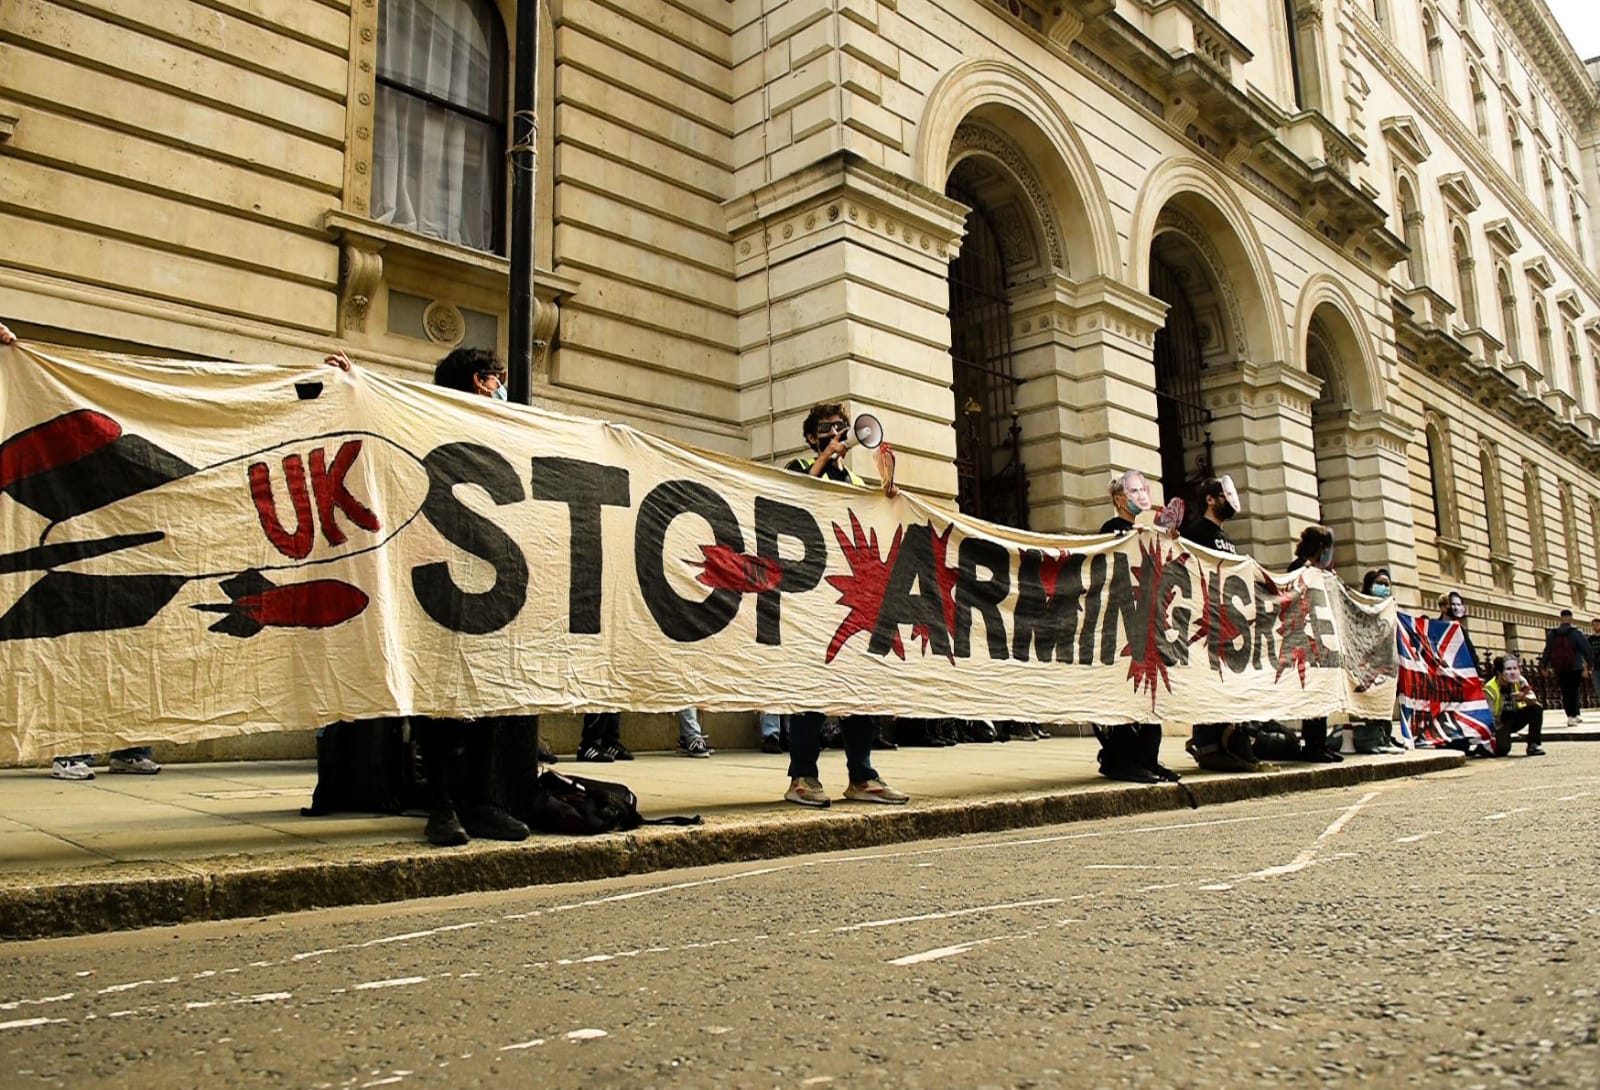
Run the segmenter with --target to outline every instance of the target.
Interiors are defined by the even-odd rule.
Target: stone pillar
[[[1093,533],[1110,514],[1106,486],[1111,474],[1138,467],[1150,475],[1153,489],[1159,489],[1160,460],[1152,340],[1165,317],[1166,304],[1104,276],[1080,284],[1058,274],[1017,286],[1012,295],[1013,364],[1020,383],[1016,404],[1022,430],[1023,460],[1029,479],[1030,528],[1042,532]]]
[[[1310,407],[1322,383],[1306,372],[1282,363],[1259,364],[1237,362],[1209,368],[1201,374],[1203,398],[1211,413],[1212,471],[1214,475],[1232,474],[1244,511],[1228,525],[1229,536],[1241,551],[1247,551],[1268,568],[1281,569],[1289,565],[1300,530],[1320,518]]]
[[[947,500],[955,495],[947,270],[964,232],[965,207],[915,182],[845,152],[835,154],[727,203],[735,254],[739,319],[741,420],[749,432],[752,457],[781,464],[803,449],[802,420],[812,403],[841,401],[850,415],[868,411],[879,417],[898,455],[898,482],[922,494]],[[877,477],[871,453],[859,450],[850,456],[850,466],[864,478]]]
[[[1340,418],[1318,423],[1315,428],[1324,520],[1351,526],[1353,539],[1336,543],[1336,560],[1342,578],[1357,585],[1368,569],[1388,567],[1395,585],[1415,585],[1417,565],[1411,503],[1411,484],[1406,452],[1413,430],[1397,417],[1381,410],[1357,410]]]

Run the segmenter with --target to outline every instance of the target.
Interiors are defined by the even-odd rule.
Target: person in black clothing
[[[1303,531],[1295,551],[1295,557],[1288,570],[1292,573],[1305,567],[1331,572],[1333,565],[1334,533],[1325,526],[1309,526]],[[1326,717],[1314,717],[1301,720],[1300,757],[1311,762],[1342,762],[1342,755],[1328,748],[1328,725]]]
[[[811,453],[791,460],[786,469],[838,482],[859,485],[864,483],[844,465],[849,427],[841,404],[826,403],[813,406],[803,422],[803,432]],[[818,767],[825,716],[818,711],[794,713],[790,719],[790,786],[784,800],[808,807],[827,807],[831,802],[820,780]],[[850,782],[843,796],[848,800],[903,805],[909,797],[884,783],[870,762],[877,717],[853,714],[840,720]],[[891,495],[892,484],[885,487]]]
[[[1568,727],[1581,726],[1580,713],[1579,689],[1584,680],[1592,675],[1596,652],[1588,638],[1573,623],[1573,612],[1564,608],[1560,613],[1560,624],[1548,631],[1546,644],[1540,660],[1542,666],[1555,670],[1561,690]]]
[[[1208,478],[1200,485],[1199,496],[1204,509],[1182,527],[1181,534],[1183,538],[1199,545],[1221,552],[1238,554],[1225,532],[1224,524],[1239,512],[1239,498],[1230,475],[1219,478]]]
[[[1202,768],[1217,771],[1256,771],[1262,767],[1254,755],[1248,725],[1222,722],[1194,723],[1187,750]],[[1207,478],[1201,485],[1197,495],[1203,509],[1182,527],[1181,536],[1186,540],[1218,552],[1238,554],[1224,530],[1224,523],[1239,512],[1239,499],[1231,477],[1225,475],[1221,478]]]
[[[514,841],[526,839],[530,829],[491,801],[494,736],[490,722],[417,717],[413,723],[429,792],[430,816],[424,833],[429,842],[440,847],[466,844],[470,837]],[[501,401],[505,400],[506,369],[487,349],[459,348],[440,360],[433,379],[438,386]],[[328,362],[339,365],[335,357]]]
[[[1110,485],[1110,498],[1116,513],[1101,526],[1100,533],[1124,533],[1135,529],[1135,520],[1139,514],[1152,508],[1148,483],[1144,474],[1137,470],[1129,470],[1113,478]]]
[[[1114,780],[1147,783],[1180,780],[1179,774],[1161,764],[1159,758],[1161,727],[1159,723],[1094,725],[1094,731],[1101,744],[1098,760],[1101,775]],[[1152,507],[1146,475],[1137,470],[1129,470],[1111,480],[1109,494],[1116,513],[1101,526],[1100,533],[1129,533],[1135,529],[1135,518]]]

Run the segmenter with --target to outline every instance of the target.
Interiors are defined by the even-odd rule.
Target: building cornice
[[[1494,11],[1512,35],[1533,55],[1533,60],[1542,73],[1552,76],[1558,94],[1579,128],[1583,127],[1593,112],[1600,108],[1600,89],[1543,0],[1493,0]]]

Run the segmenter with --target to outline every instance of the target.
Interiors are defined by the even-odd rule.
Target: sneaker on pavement
[[[796,778],[791,781],[791,786],[784,796],[785,800],[804,806],[822,808],[830,806],[830,799],[820,780],[812,778]]]
[[[1570,728],[1577,728],[1582,726],[1582,721],[1580,717],[1568,717],[1567,722],[1567,726]]]
[[[112,757],[109,761],[109,770],[114,773],[128,773],[142,775],[155,775],[161,771],[161,766],[148,756],[142,755],[134,758]]]
[[[1526,755],[1531,757],[1544,756],[1545,752],[1541,745],[1531,744],[1527,747]]]
[[[707,743],[702,736],[685,743],[680,740],[679,748],[683,756],[694,758],[709,758],[715,751]]]
[[[52,762],[51,773],[52,778],[73,781],[93,780],[96,776],[89,764],[84,760],[55,758]]]
[[[629,761],[634,760],[634,755],[620,742],[612,743],[605,747],[604,751],[612,761]]]
[[[785,751],[780,739],[776,736],[768,736],[762,740],[760,747],[761,752],[768,754],[780,754]]]
[[[890,787],[880,779],[873,779],[861,784],[850,784],[843,793],[846,800],[889,804],[905,804],[909,799],[908,795]]]
[[[582,746],[577,751],[576,758],[577,762],[600,763],[611,763],[614,759],[607,750],[599,746],[590,744]]]

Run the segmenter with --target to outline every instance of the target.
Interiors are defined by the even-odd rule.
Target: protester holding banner
[[[1541,665],[1555,671],[1562,695],[1568,728],[1581,726],[1579,689],[1584,680],[1592,676],[1595,659],[1595,652],[1588,639],[1573,623],[1573,613],[1569,607],[1560,611],[1560,624],[1548,631],[1546,644],[1541,657]]]
[[[1110,779],[1128,782],[1149,783],[1180,780],[1179,774],[1160,764],[1161,723],[1094,725],[1094,731],[1102,746],[1097,757],[1100,773]],[[1100,533],[1133,533],[1137,516],[1151,508],[1148,480],[1140,470],[1128,470],[1110,480],[1109,493],[1115,514],[1100,526]]]
[[[1391,732],[1392,718],[1379,719],[1370,717],[1353,722],[1353,749],[1360,754],[1377,754],[1400,751],[1403,747],[1395,742]],[[1362,593],[1371,597],[1386,599],[1392,596],[1392,582],[1390,572],[1385,568],[1369,569],[1363,577]]]
[[[1484,694],[1494,718],[1494,733],[1493,752],[1496,757],[1506,756],[1511,752],[1513,735],[1527,729],[1527,757],[1545,755],[1541,745],[1543,709],[1531,686],[1521,674],[1519,659],[1514,656],[1498,656],[1493,663],[1493,677],[1484,685]]]
[[[1287,570],[1292,573],[1304,568],[1326,571],[1333,571],[1334,534],[1328,527],[1317,525],[1304,528],[1296,546],[1294,559]],[[1341,762],[1343,758],[1338,752],[1329,748],[1327,717],[1312,717],[1301,720],[1300,755],[1303,760],[1314,762]]]
[[[430,795],[430,816],[424,832],[429,842],[438,846],[454,846],[467,843],[470,837],[520,842],[530,834],[527,826],[494,803],[492,786],[494,734],[488,721],[418,717],[413,720]],[[506,399],[506,368],[489,350],[463,347],[452,351],[436,365],[434,380],[436,386],[502,401]]]
[[[835,403],[814,404],[802,423],[803,435],[812,454],[791,459],[786,469],[837,482],[861,486],[862,481],[843,464],[849,427],[842,405]],[[818,764],[822,746],[822,732],[826,717],[821,711],[794,713],[790,718],[790,787],[783,798],[799,805],[818,808],[830,806],[830,799],[820,780]],[[877,717],[862,715],[846,715],[840,721],[850,782],[843,795],[846,800],[903,805],[910,797],[886,784],[872,766],[871,760]]]
[[[1254,753],[1248,725],[1223,722],[1194,723],[1186,748],[1201,768],[1213,771],[1256,771],[1262,768]],[[1202,510],[1181,528],[1181,536],[1191,542],[1219,552],[1238,554],[1224,530],[1224,523],[1239,512],[1240,502],[1230,475],[1219,478],[1207,478],[1197,491]]]

